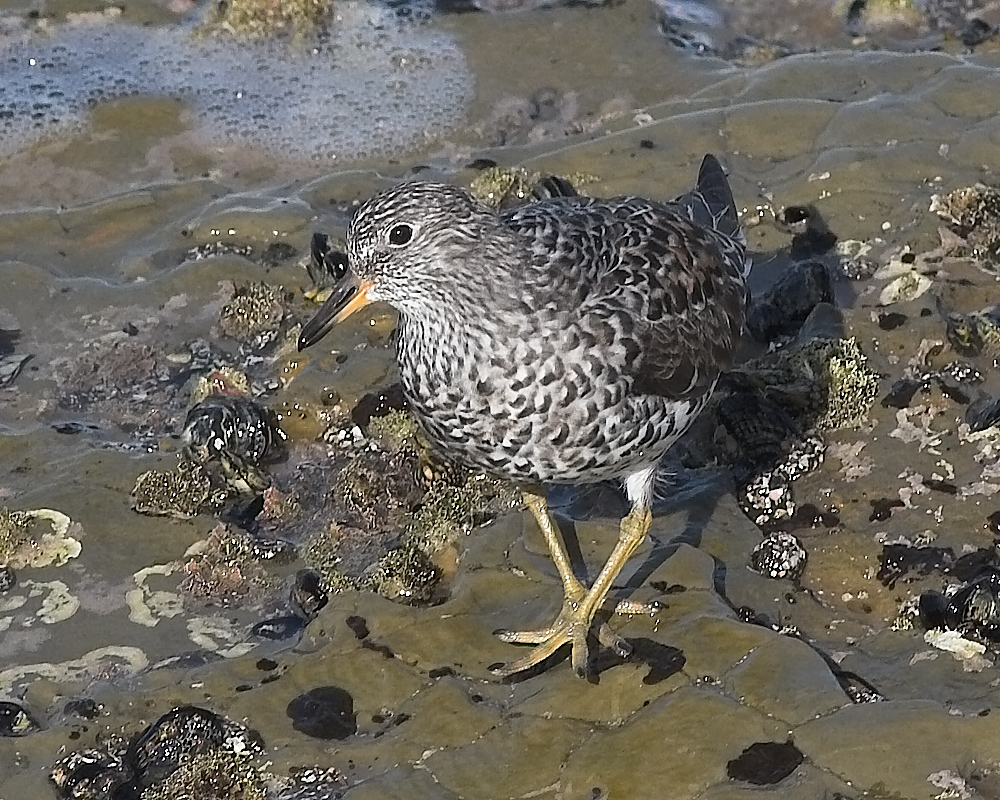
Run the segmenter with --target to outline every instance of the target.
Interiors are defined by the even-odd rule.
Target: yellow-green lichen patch
[[[38,509],[22,511],[12,511],[6,508],[0,508],[0,563],[15,569],[30,567],[60,566],[81,553],[81,543],[69,534],[74,526],[70,518],[61,512],[49,509]],[[35,528],[38,522],[48,523],[49,530]]]
[[[241,342],[246,342],[261,334],[277,330],[284,316],[277,288],[261,282],[254,282],[235,287],[230,301],[223,306],[220,314],[219,327],[223,334]]]
[[[238,38],[252,40],[292,35],[302,38],[315,33],[327,24],[331,16],[332,0],[215,0],[198,31],[203,34],[227,33]]]
[[[219,507],[226,498],[226,491],[214,489],[208,472],[202,465],[182,459],[172,470],[150,470],[139,475],[131,494],[134,510],[141,514],[187,518],[195,516],[205,509]]]
[[[513,486],[500,480],[481,474],[466,472],[462,484],[456,485],[445,480],[435,480],[429,485],[418,509],[412,514],[407,533],[426,553],[435,553],[444,547],[454,544],[475,527],[482,524],[503,511],[515,508],[520,504],[519,494]]]
[[[262,776],[247,757],[220,748],[197,754],[184,762],[169,777],[142,792],[141,800],[177,800],[182,797],[200,800],[263,800],[267,796]]]
[[[373,417],[370,421],[368,427],[369,436],[375,440],[381,448],[391,451],[395,451],[405,447],[413,448],[417,440],[418,428],[415,420],[409,412],[392,409],[382,417]]]
[[[303,548],[302,559],[305,564],[319,573],[327,591],[335,593],[358,587],[358,582],[363,571],[377,561],[379,553],[384,552],[386,535],[334,524],[327,529],[317,531],[308,538]]]

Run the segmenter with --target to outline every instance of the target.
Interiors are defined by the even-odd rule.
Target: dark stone
[[[995,511],[987,517],[987,528],[988,528],[995,533],[1000,533],[1000,511]]]
[[[790,742],[781,743],[773,742],[758,742],[749,746],[735,759],[727,763],[727,774],[731,779],[743,781],[757,785],[774,785],[790,775],[804,760],[803,754]]]
[[[363,617],[352,615],[346,619],[346,623],[355,635],[358,640],[363,640],[369,636],[370,632],[366,621]]]
[[[63,709],[63,713],[68,716],[73,716],[87,720],[94,720],[100,715],[101,707],[97,702],[89,698],[75,698],[67,701]]]
[[[322,578],[317,571],[310,569],[302,569],[296,573],[290,596],[290,603],[294,611],[307,622],[312,621],[323,607],[327,606],[329,597],[322,584]]]
[[[924,384],[920,381],[909,378],[902,378],[893,383],[888,393],[881,401],[881,405],[887,408],[891,407],[900,409],[908,407],[918,390],[922,388]]]
[[[295,248],[286,242],[272,242],[266,246],[259,256],[259,261],[264,268],[270,269],[297,256],[298,252]]]
[[[68,800],[138,800],[140,792],[130,768],[118,755],[95,749],[90,749],[72,753],[56,762],[48,777],[56,788],[59,797]]]
[[[1000,398],[994,398],[987,396],[982,396],[971,404],[966,410],[965,419],[973,432],[983,431],[997,424],[1000,420]]]
[[[143,786],[148,787],[166,778],[191,757],[222,747],[229,734],[229,727],[225,719],[209,710],[193,706],[183,706],[171,710],[133,739],[128,748],[125,759]]]
[[[251,629],[252,635],[265,639],[279,641],[293,638],[301,634],[305,626],[305,620],[297,614],[289,614],[264,620],[255,624]]]
[[[352,695],[339,687],[329,686],[315,688],[293,699],[287,706],[286,713],[291,720],[295,729],[311,737],[325,740],[334,739],[343,740],[357,733],[357,724]]]
[[[386,416],[391,410],[404,410],[407,406],[401,384],[397,383],[382,390],[368,393],[361,397],[351,412],[352,422],[365,430],[372,418]]]

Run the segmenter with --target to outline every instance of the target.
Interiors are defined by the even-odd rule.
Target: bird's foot
[[[534,644],[534,648],[523,657],[512,662],[491,667],[491,672],[498,677],[505,678],[534,667],[553,654],[565,644],[571,644],[571,661],[574,672],[579,676],[586,677],[588,673],[590,652],[588,637],[593,621],[593,611],[588,611],[581,598],[565,598],[562,609],[551,625],[541,629],[526,631],[499,630],[494,632],[502,641],[517,644]],[[606,623],[600,623],[596,629],[597,638],[600,643],[616,652],[621,658],[627,658],[632,649],[627,641],[613,632]]]

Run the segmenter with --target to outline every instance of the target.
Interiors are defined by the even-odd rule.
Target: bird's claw
[[[491,666],[490,671],[499,678],[506,678],[534,667],[552,655],[566,644],[571,644],[571,662],[573,670],[580,678],[589,675],[590,653],[588,638],[594,616],[577,602],[565,600],[562,609],[552,624],[544,628],[526,631],[517,631],[501,629],[494,632],[502,641],[517,644],[531,644],[536,646],[522,658],[509,663]],[[631,647],[627,641],[613,632],[606,623],[600,623],[596,630],[598,641],[615,652],[620,658],[627,658],[631,652]]]

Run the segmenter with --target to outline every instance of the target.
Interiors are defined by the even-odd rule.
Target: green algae
[[[299,40],[315,34],[327,25],[331,17],[332,0],[223,0],[215,0],[199,29],[201,35],[223,32],[240,39],[257,40],[292,35]]]

